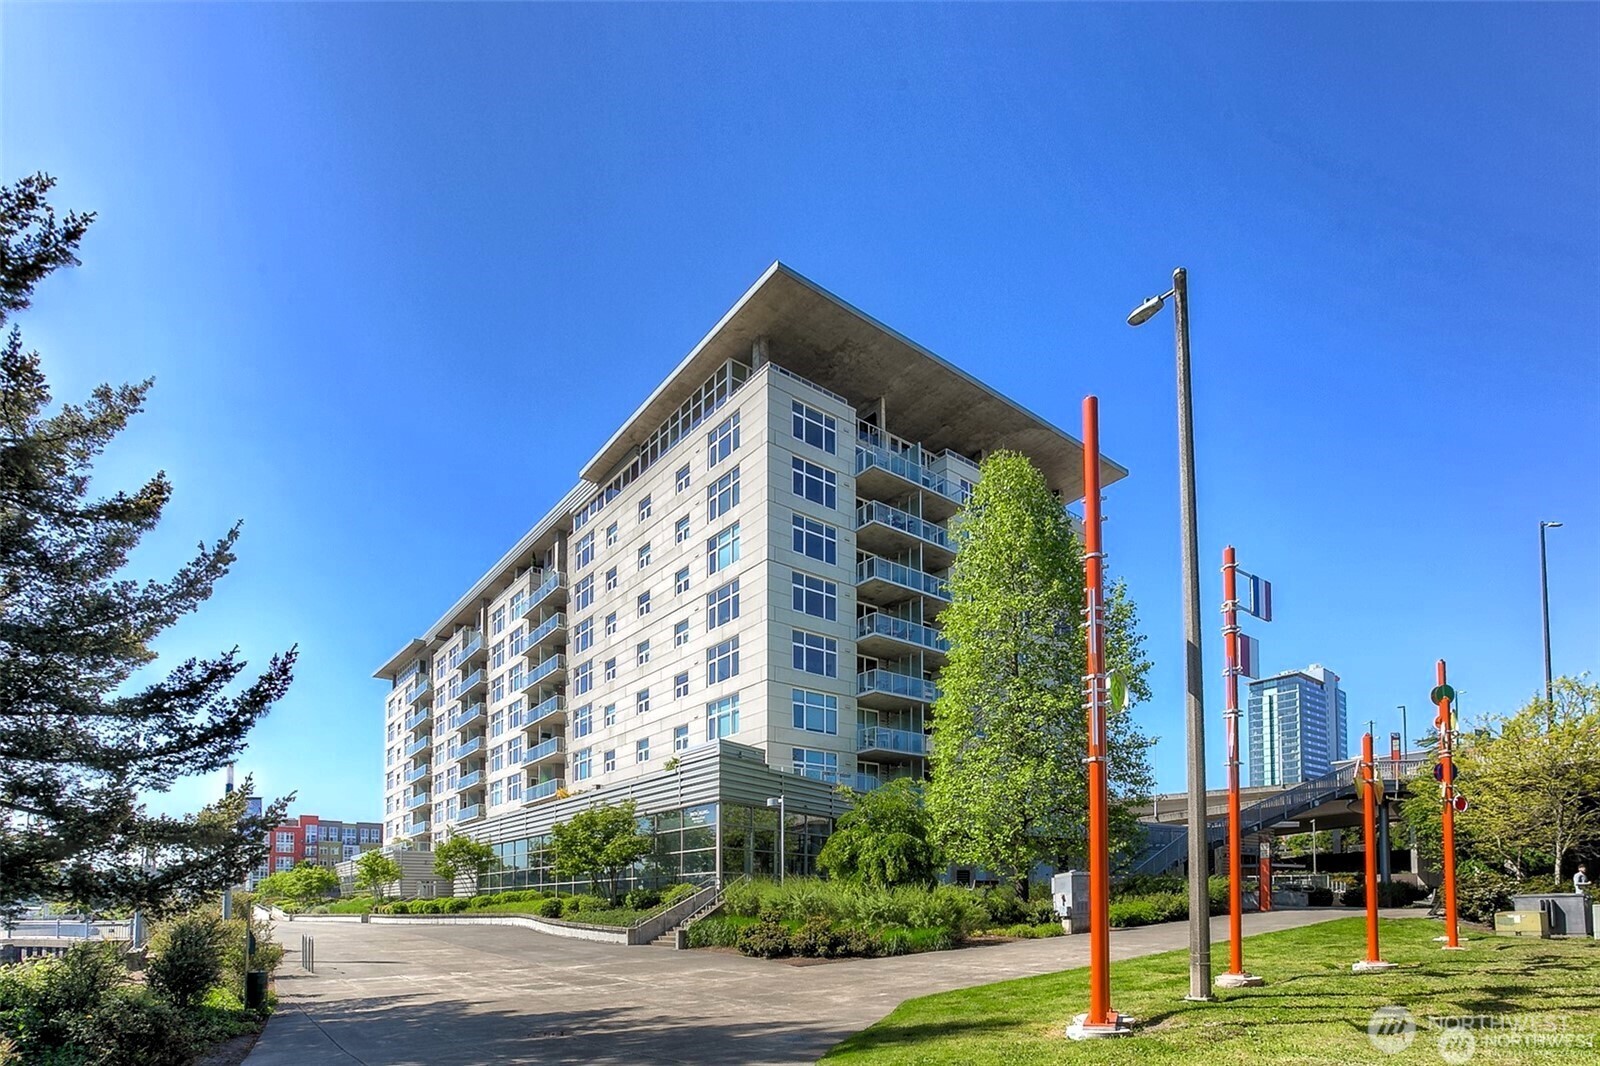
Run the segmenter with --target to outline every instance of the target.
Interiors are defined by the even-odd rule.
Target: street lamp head
[[[1545,528],[1558,528],[1564,524],[1560,521],[1541,521],[1541,526]]]
[[[785,798],[781,797],[775,798],[766,798],[766,806],[770,808],[782,807]]]
[[[1147,321],[1162,309],[1166,297],[1159,295],[1150,297],[1133,310],[1126,319],[1130,326],[1136,327]]]

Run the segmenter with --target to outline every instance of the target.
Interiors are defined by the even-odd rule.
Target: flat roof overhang
[[[1024,452],[1041,468],[1049,484],[1069,502],[1082,498],[1082,443],[1067,433],[780,263],[775,262],[593,457],[580,473],[587,482],[602,483],[727,359],[749,360],[754,341],[765,336],[771,361],[848,399],[859,411],[884,400],[889,431],[936,453],[948,449],[970,456],[1006,448]],[[1128,475],[1125,467],[1102,456],[1102,485],[1107,485]]]

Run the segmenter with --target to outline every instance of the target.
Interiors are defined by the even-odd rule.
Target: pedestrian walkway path
[[[450,1066],[487,1063],[617,1063],[767,1064],[813,1062],[837,1041],[877,1021],[906,999],[924,994],[1087,965],[1087,936],[1013,942],[935,953],[872,960],[769,962],[718,950],[676,951],[629,948],[547,936],[518,928],[329,924],[316,927],[316,975],[300,971],[296,937],[284,935],[290,949],[276,983],[280,1007],[245,1066],[318,1066],[323,1063],[374,1066]],[[1136,957],[1186,947],[1185,922],[1112,932],[1112,959]],[[1246,935],[1313,924],[1361,913],[1340,908],[1250,914],[1244,917]],[[1212,919],[1212,938],[1223,946],[1213,959],[1226,960],[1226,917]],[[1385,916],[1418,915],[1419,911],[1386,911]]]

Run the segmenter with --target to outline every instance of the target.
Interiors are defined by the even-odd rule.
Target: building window
[[[505,675],[496,675],[492,680],[490,686],[490,695],[491,701],[498,701],[504,698],[505,692]]]
[[[650,746],[649,737],[640,739],[636,743],[636,763],[641,763],[648,762],[650,758]]]
[[[593,604],[595,596],[593,574],[584,577],[574,585],[574,610],[582,610],[588,608]]]
[[[675,543],[682,544],[688,541],[690,534],[690,520],[688,516],[684,516],[676,521],[674,528]]]
[[[612,703],[604,706],[603,711],[603,725],[606,727],[614,726],[616,722],[616,704]]]
[[[795,495],[830,509],[836,507],[836,474],[818,465],[796,457],[792,461],[793,483],[793,491]]]
[[[520,773],[506,778],[506,798],[508,803],[520,802],[522,795],[522,778]]]
[[[649,663],[651,656],[650,641],[646,640],[639,643],[636,647],[636,664],[641,666]]]
[[[574,559],[574,569],[581,569],[592,564],[595,557],[595,536],[593,530],[580,538],[577,543],[577,548]]]
[[[493,647],[491,655],[491,668],[498,668],[504,665],[506,652],[505,642],[501,641],[496,643]]]
[[[682,672],[675,675],[674,682],[674,698],[682,698],[688,696],[689,692],[689,674],[686,672]]]
[[[739,537],[739,523],[735,523],[708,539],[706,544],[707,574],[714,574],[729,567],[739,559],[740,552]]]
[[[740,613],[740,602],[739,579],[735,579],[706,594],[706,624],[708,630],[716,628],[738,618]]]
[[[637,596],[637,617],[645,617],[650,613],[651,607],[651,594],[648,590]]]
[[[574,671],[572,688],[574,695],[582,695],[588,693],[593,688],[592,661],[585,661],[577,666]]]
[[[647,688],[638,691],[636,694],[636,715],[642,715],[648,713],[650,709],[650,690]]]
[[[792,606],[795,611],[831,621],[837,619],[837,584],[796,571],[792,571]]]
[[[592,714],[592,706],[587,703],[573,710],[573,728],[575,737],[581,737],[589,735],[593,731]]]
[[[739,413],[736,411],[710,431],[707,438],[707,464],[710,468],[728,457],[740,445],[740,432]]]
[[[504,803],[504,782],[498,779],[491,782],[489,792],[488,801],[491,806],[496,806]]]
[[[610,683],[616,679],[617,671],[617,666],[615,657],[605,659],[603,666],[603,680]]]
[[[675,752],[687,750],[689,743],[688,736],[689,728],[686,724],[674,727],[672,734],[672,747]]]
[[[638,522],[642,523],[649,519],[652,514],[652,501],[651,496],[647,495],[638,502],[637,511]]]
[[[676,572],[674,579],[674,586],[675,594],[680,595],[688,592],[690,587],[690,571],[688,567],[685,567]]]
[[[293,859],[288,857],[278,857],[275,861],[275,871],[282,872],[292,869],[293,865]]]
[[[279,832],[277,835],[277,850],[283,850],[292,849],[294,845],[294,835],[290,832]],[[308,839],[313,839],[314,828],[308,831]]]
[[[680,493],[686,490],[690,484],[690,466],[685,464],[677,470],[675,477],[675,491]]]
[[[830,564],[837,564],[837,532],[833,527],[796,513],[792,516],[793,550],[797,553]]]
[[[575,625],[573,632],[573,652],[578,655],[592,648],[594,638],[593,633],[593,617],[583,619]]]
[[[615,635],[618,627],[616,612],[611,612],[606,615],[604,626],[604,632],[607,637],[611,637]]]
[[[731,736],[739,731],[739,698],[736,694],[706,705],[707,741]]]
[[[497,711],[491,714],[489,724],[489,733],[491,737],[497,737],[503,734],[505,730],[504,711]]]
[[[581,781],[589,779],[592,775],[591,756],[591,750],[587,748],[574,753],[573,760],[574,773],[575,779]]]
[[[731,508],[740,502],[739,468],[737,465],[707,488],[707,521],[712,522],[728,512]]]
[[[615,753],[615,749],[610,749],[603,753],[602,766],[603,772],[610,772],[615,770],[616,766]]]
[[[611,567],[605,573],[604,582],[604,586],[607,591],[614,591],[618,586],[618,572],[616,567]]]
[[[523,605],[526,598],[526,593],[522,590],[518,590],[512,595],[509,605],[509,618],[516,619],[521,617]]]
[[[831,783],[838,781],[838,756],[835,752],[801,748],[792,748],[793,769],[796,774]]]
[[[637,569],[642,571],[650,565],[652,557],[652,551],[651,546],[648,542],[640,547],[637,552]]]
[[[821,449],[829,454],[836,454],[836,421],[831,417],[796,400],[792,404],[792,416],[793,436],[807,444]]]
[[[518,663],[513,665],[509,673],[509,682],[510,690],[514,692],[522,689],[523,684],[524,670],[522,664]]]
[[[707,673],[707,685],[710,686],[726,680],[737,674],[739,670],[739,638],[735,636],[708,649],[706,653]]]
[[[686,619],[675,623],[673,631],[674,641],[674,647],[681,647],[687,644],[690,636],[689,627],[689,623]]]
[[[508,706],[506,710],[509,727],[513,729],[519,728],[523,722],[523,711],[524,705],[522,699],[518,698],[512,701]]]
[[[491,635],[497,635],[504,631],[506,624],[506,611],[504,607],[494,608],[494,610],[491,614]]]
[[[803,689],[796,688],[792,690],[793,725],[795,729],[837,736],[838,728],[837,696]]]
[[[617,544],[619,536],[618,523],[614,522],[607,527],[605,537],[605,542],[607,547],[613,547]]]
[[[826,677],[837,677],[837,640],[797,629],[792,631],[793,669]]]

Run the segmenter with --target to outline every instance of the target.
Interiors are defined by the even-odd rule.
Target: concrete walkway
[[[613,946],[559,938],[511,927],[299,924],[278,928],[292,949],[276,979],[280,1005],[245,1066],[381,1066],[447,1066],[487,1063],[617,1063],[769,1064],[813,1062],[837,1041],[878,1021],[904,1000],[928,993],[1086,966],[1087,936],[1051,938],[884,959],[788,963],[757,960],[722,951]],[[1187,924],[1173,923],[1112,932],[1112,958],[1124,959],[1186,947]],[[1340,908],[1245,915],[1246,935],[1314,924],[1362,913]],[[300,971],[296,933],[315,935],[317,975]],[[1226,961],[1226,917],[1212,920],[1213,962]],[[1418,911],[1393,911],[1384,916],[1417,915]]]

